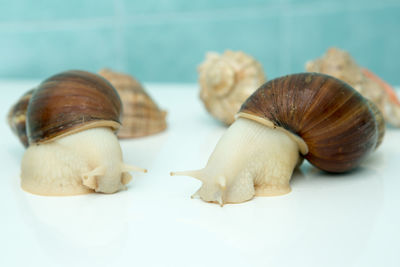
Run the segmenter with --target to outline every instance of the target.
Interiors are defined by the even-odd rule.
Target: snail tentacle
[[[84,185],[94,190],[96,190],[98,186],[96,176],[101,176],[105,174],[106,170],[104,166],[99,166],[89,172],[84,173],[82,176],[83,185]]]

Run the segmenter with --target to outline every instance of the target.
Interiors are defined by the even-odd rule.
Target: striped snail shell
[[[22,159],[21,176],[21,185],[23,189],[35,194],[46,195],[72,195],[93,192],[113,193],[122,189],[131,179],[130,170],[144,170],[139,168],[129,166],[123,163],[121,148],[114,132],[120,127],[121,102],[117,92],[108,81],[94,74],[83,71],[67,71],[55,75],[42,82],[37,88],[33,90],[28,102],[26,112],[26,131],[28,147]],[[10,114],[15,114],[14,109],[18,104],[11,109]]]
[[[91,128],[102,127],[108,127],[115,131],[120,127],[120,118],[122,110],[122,105],[118,94],[109,82],[92,73],[80,71],[68,71],[53,76],[42,82],[34,92],[29,102],[27,113],[26,126],[28,139],[30,144],[48,142],[58,138]]]
[[[99,125],[112,128],[116,132],[120,127],[120,120],[122,109],[121,101],[118,94],[109,82],[91,73],[82,71],[68,71],[53,76],[44,81],[37,88],[27,91],[11,108],[8,114],[8,122],[12,130],[17,136],[25,147],[28,147],[30,143],[40,143],[48,141],[89,128],[93,128]]]
[[[375,150],[383,137],[384,125],[381,113],[349,85],[331,76],[314,73],[301,73],[286,76],[272,80],[264,84],[243,103],[235,121],[220,140],[210,158],[205,168],[197,171],[180,172],[172,174],[192,176],[202,181],[204,185],[194,194],[204,200],[221,204],[242,202],[257,196],[267,196],[284,194],[291,191],[289,183],[294,168],[301,160],[301,155],[315,166],[325,171],[339,173],[355,169],[369,153]]]
[[[167,128],[166,118],[167,112],[160,109],[155,102],[145,90],[143,86],[135,79],[131,76],[127,74],[115,72],[108,69],[102,69],[97,73],[109,81],[117,91],[120,96],[123,105],[122,122],[122,126],[117,135],[120,138],[133,138],[142,137],[155,134],[163,131]]]

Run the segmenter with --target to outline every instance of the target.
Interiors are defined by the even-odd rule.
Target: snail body
[[[139,168],[129,166],[123,163],[121,149],[114,132],[120,127],[121,102],[115,89],[104,79],[96,75],[82,71],[68,71],[53,76],[43,82],[34,90],[27,106],[26,119],[26,131],[29,145],[22,159],[21,176],[21,185],[23,189],[32,193],[42,195],[72,195],[93,192],[113,193],[123,189],[131,179],[129,171],[134,170],[146,171]]]
[[[301,163],[303,157],[316,167],[325,171],[339,173],[348,171],[357,167],[365,157],[377,147],[378,137],[383,135],[378,132],[378,123],[375,116],[380,116],[370,106],[369,102],[347,84],[331,76],[313,73],[301,73],[278,78],[265,83],[244,102],[235,121],[219,141],[205,168],[197,171],[177,172],[171,174],[192,176],[202,181],[203,185],[194,195],[206,201],[223,204],[243,202],[257,196],[281,195],[291,191],[289,184],[294,168]]]
[[[117,138],[111,129],[107,127],[99,127],[90,129],[66,136],[44,144],[34,144],[29,146],[24,155],[22,160],[21,175],[21,185],[23,189],[34,194],[45,195],[71,195],[89,193],[93,191],[107,193],[113,193],[122,190],[131,181],[130,168],[122,162],[122,153]]]

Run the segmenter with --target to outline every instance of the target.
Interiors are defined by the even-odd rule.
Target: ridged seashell
[[[236,120],[221,138],[210,157],[205,168],[193,171],[175,172],[170,174],[191,176],[198,179],[203,183],[201,187],[194,195],[208,202],[216,202],[222,204],[244,202],[256,196],[269,196],[285,194],[291,191],[289,183],[294,169],[301,161],[300,154],[312,164],[322,170],[330,172],[339,173],[355,169],[379,144],[378,138],[384,134],[378,131],[384,130],[383,123],[376,120],[379,113],[369,101],[342,80],[320,73],[300,73],[277,78],[264,84],[243,103]]]
[[[160,110],[158,106],[146,92],[142,85],[135,79],[131,76],[127,74],[118,73],[107,69],[101,69],[98,73],[112,84],[118,92],[122,101],[123,105],[122,126],[118,133],[118,138],[133,138],[146,136],[158,133],[166,129],[167,126],[166,121],[166,111]]]
[[[233,123],[235,115],[244,101],[262,84],[267,80],[264,74],[261,64],[252,57],[240,51],[232,51],[228,50],[221,54],[209,51],[206,55],[206,60],[198,67],[200,90],[200,97],[209,113],[219,120],[228,125]]]
[[[385,120],[393,125],[400,127],[400,102],[397,97],[394,89],[374,74],[366,69],[359,66],[348,52],[335,48],[330,48],[322,57],[306,63],[306,70],[310,72],[315,72],[324,73],[333,76],[346,82],[350,85],[365,97],[372,101],[382,113]]]

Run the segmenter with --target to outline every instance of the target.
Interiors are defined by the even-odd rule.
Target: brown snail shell
[[[217,119],[225,124],[229,125],[233,123],[235,115],[244,101],[262,84],[267,80],[261,64],[252,57],[241,51],[234,51],[226,50],[222,55],[214,52],[207,52],[205,61],[198,67],[200,91],[200,98],[204,104],[208,112]]]
[[[302,138],[308,147],[308,153],[304,156],[310,163],[323,170],[331,172],[341,172],[348,171],[356,167],[369,153],[375,149],[378,143],[378,125],[373,112],[367,100],[346,83],[331,76],[314,73],[301,73],[275,79],[263,85],[244,103],[239,112],[239,116],[252,115],[272,122],[275,127],[281,127]]]
[[[121,102],[117,92],[107,81],[96,75],[88,72],[80,71],[68,71],[53,76],[44,81],[36,88],[28,91],[11,108],[8,114],[8,122],[11,129],[25,147],[28,147],[30,143],[46,142],[55,138],[100,125],[101,126],[110,126],[115,132],[120,126]],[[28,116],[28,107],[30,107],[29,112]]]
[[[97,127],[109,127],[116,131],[120,125],[120,117],[122,108],[121,101],[116,91],[109,82],[94,74],[82,71],[68,71],[53,76],[42,82],[33,93],[28,106],[26,120],[27,136],[30,143],[40,143],[48,141],[70,134],[87,129]]]
[[[33,92],[36,89],[32,89],[27,92],[18,100],[16,104],[12,106],[8,114],[8,123],[10,127],[14,134],[18,137],[22,144],[26,147],[30,146],[29,145],[28,139],[26,131],[26,114],[28,106],[29,101],[32,96]]]
[[[135,79],[131,75],[116,72],[106,69],[102,69],[98,73],[110,82],[118,92],[122,101],[123,108],[122,125],[118,133],[118,138],[133,138],[146,136],[158,133],[163,131],[167,128],[166,117],[167,112],[160,109],[157,105],[145,90],[143,86]]]

